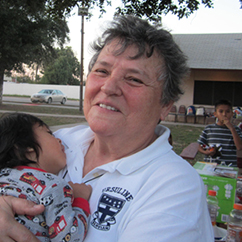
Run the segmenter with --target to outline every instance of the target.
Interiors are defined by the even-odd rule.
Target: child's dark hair
[[[8,167],[8,168],[12,168],[16,166],[23,165],[27,165],[31,163],[36,163],[33,161],[28,159],[26,156],[28,149],[31,148],[36,152],[37,161],[39,156],[39,151],[41,148],[37,141],[33,131],[33,127],[36,123],[40,126],[44,126],[49,127],[42,120],[32,115],[21,113],[12,113],[10,114],[4,114],[0,119],[0,169]]]
[[[225,100],[222,99],[217,101],[216,100],[215,107],[215,111],[219,105],[227,105],[228,106],[232,109],[233,109],[232,105],[230,101],[223,99]]]

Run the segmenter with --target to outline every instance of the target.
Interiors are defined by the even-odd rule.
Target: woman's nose
[[[121,78],[119,77],[113,76],[109,76],[105,81],[101,88],[101,89],[105,94],[110,95],[116,95],[118,96],[122,94],[121,85]]]

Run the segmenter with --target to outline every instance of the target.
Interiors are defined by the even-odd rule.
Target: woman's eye
[[[100,73],[107,74],[107,71],[104,69],[97,69],[96,72]]]
[[[131,83],[136,85],[143,84],[143,81],[139,80],[141,79],[133,78],[127,78],[127,80]]]
[[[134,82],[141,83],[142,85],[143,82],[141,80],[137,79],[133,79]]]

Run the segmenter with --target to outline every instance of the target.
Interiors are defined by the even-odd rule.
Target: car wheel
[[[51,104],[52,103],[52,99],[50,97],[47,101],[48,104]]]
[[[66,99],[64,97],[61,102],[61,104],[65,105],[64,104],[66,103]]]

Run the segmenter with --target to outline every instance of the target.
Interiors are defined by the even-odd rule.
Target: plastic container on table
[[[208,192],[207,199],[207,203],[210,216],[212,225],[215,226],[216,224],[216,222],[217,212],[219,208],[218,204],[218,200],[216,196],[216,191],[212,190],[209,190]]]
[[[242,204],[235,203],[234,205],[234,209],[231,211],[228,222],[227,229],[227,238],[226,242],[241,242],[242,240]]]

